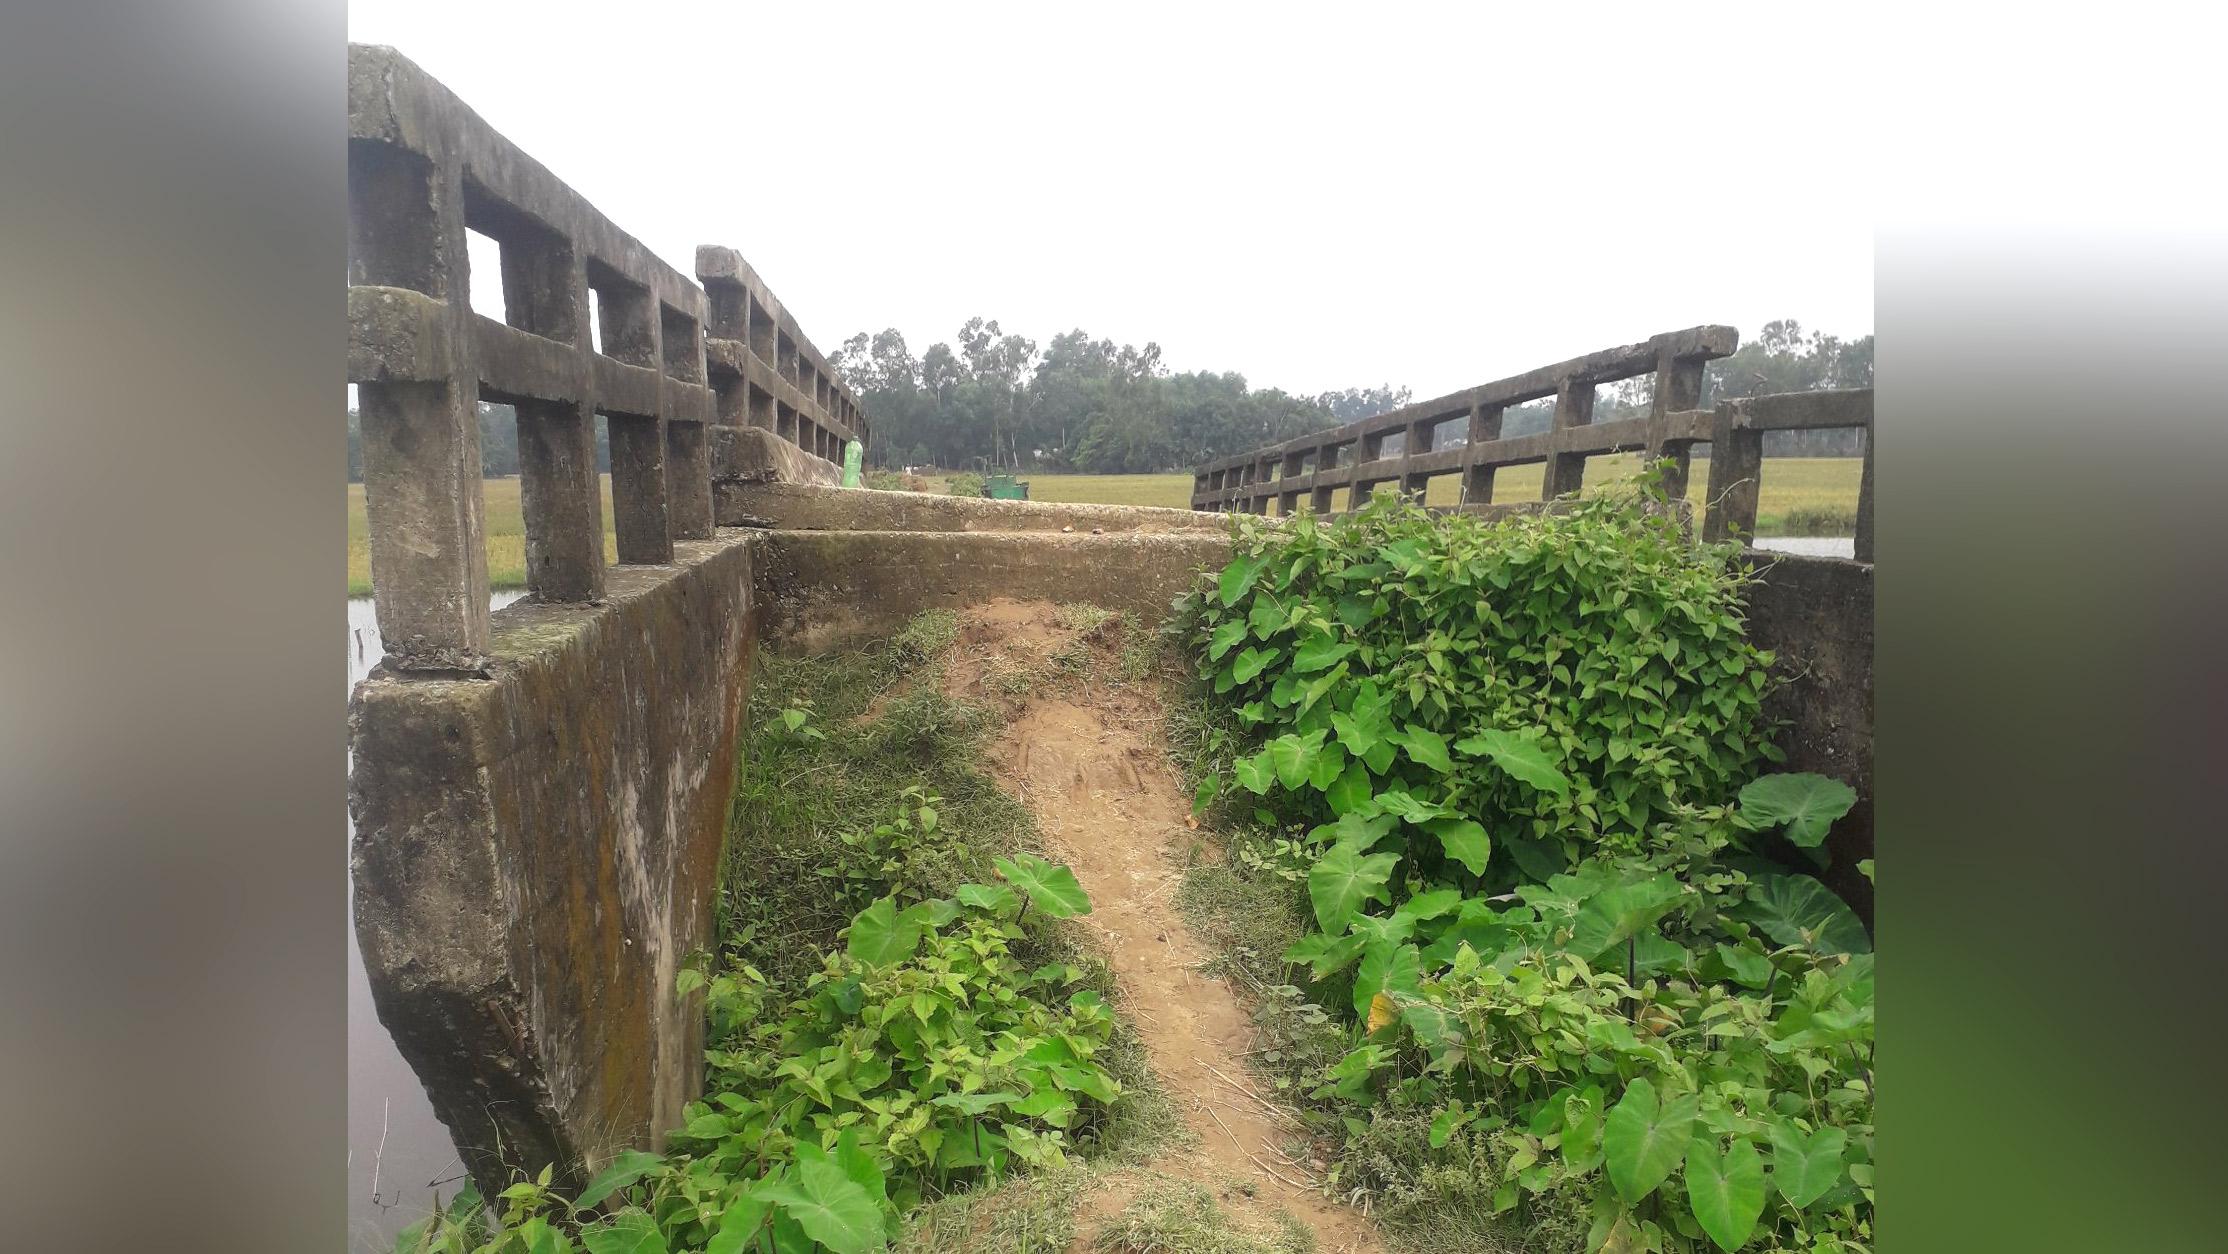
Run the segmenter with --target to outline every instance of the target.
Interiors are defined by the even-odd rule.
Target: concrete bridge
[[[775,296],[733,249],[699,247],[693,279],[670,268],[394,50],[355,46],[349,66],[349,380],[358,386],[376,611],[389,655],[350,701],[355,923],[379,1015],[490,1196],[518,1169],[552,1164],[573,1184],[622,1147],[659,1145],[701,1083],[701,1021],[672,993],[679,962],[707,943],[750,663],[757,649],[820,649],[890,629],[926,607],[965,607],[998,595],[1096,603],[1151,618],[1228,548],[1222,509],[1329,508],[1331,493],[1461,474],[1473,509],[1540,508],[1490,502],[1495,466],[1548,461],[1550,497],[1578,486],[1586,457],[1636,446],[1682,458],[1700,440],[1713,448],[1710,533],[1752,524],[1761,433],[1770,428],[1870,424],[1870,394],[1775,398],[1698,411],[1702,364],[1734,348],[1732,329],[1706,326],[1591,355],[1200,469],[1192,511],[996,502],[840,489],[835,460],[848,440],[872,441],[871,417]],[[1795,769],[1822,769],[1854,783],[1865,800],[1833,833],[1837,867],[1870,853],[1871,563],[1759,556],[1770,568],[1751,607],[1752,631],[1793,677],[1776,697]],[[482,529],[477,401],[516,407],[529,598],[491,615]],[[1656,376],[1656,411],[1636,422],[1591,424],[1593,388],[1643,372]],[[609,425],[617,564],[606,567],[593,440],[597,414]],[[1554,395],[1555,427],[1542,437],[1497,438],[1504,407]],[[499,274],[470,272],[468,230],[499,243]],[[501,284],[502,320],[471,311],[473,282]],[[1857,552],[1870,558],[1870,452]],[[1867,883],[1836,884],[1868,912]],[[1467,424],[1461,446],[1435,437],[1451,423]]]

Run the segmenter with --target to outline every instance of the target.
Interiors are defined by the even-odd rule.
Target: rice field
[[[1852,535],[1861,475],[1861,458],[1772,458],[1765,461],[1759,492],[1758,535]],[[1188,474],[1103,475],[1032,473],[1021,476],[1029,483],[1031,500],[1188,508],[1192,480]],[[505,589],[524,587],[523,521],[518,478],[483,480],[483,501],[491,587]],[[348,583],[350,596],[369,595],[371,581],[363,485],[347,484]],[[1500,469],[1495,484],[1495,500],[1538,499],[1544,467],[1535,465]],[[1586,492],[1636,472],[1640,459],[1634,454],[1593,458],[1587,467]],[[606,561],[616,561],[609,475],[601,477]],[[1427,501],[1434,505],[1455,505],[1459,489],[1457,476],[1433,479]],[[1708,463],[1697,461],[1690,479],[1688,499],[1702,508]],[[943,476],[928,477],[934,491],[946,488]],[[1344,489],[1333,502],[1343,508]]]

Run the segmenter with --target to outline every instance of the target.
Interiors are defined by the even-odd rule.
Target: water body
[[[1754,540],[1755,548],[1801,555],[1846,558],[1854,558],[1854,536],[1834,537],[1767,537]]]
[[[421,1085],[376,1016],[353,925],[351,893],[348,933],[348,1105],[349,1251],[390,1251],[400,1231],[428,1214],[439,1198],[452,1198],[462,1185],[463,1168],[446,1127],[437,1120]],[[383,646],[370,598],[348,599],[347,689],[351,691],[383,657]],[[491,608],[502,608],[525,594],[510,590],[492,595]]]

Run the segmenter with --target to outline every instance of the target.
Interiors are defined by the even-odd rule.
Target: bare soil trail
[[[1315,1191],[1298,1120],[1254,1087],[1244,1057],[1254,1046],[1250,1015],[1229,985],[1198,970],[1211,954],[1186,926],[1173,901],[1187,859],[1206,835],[1190,828],[1188,797],[1165,754],[1162,710],[1146,685],[1052,684],[1011,697],[1013,716],[991,756],[1000,780],[1035,811],[1052,857],[1070,865],[1094,905],[1082,919],[1113,966],[1125,1009],[1135,1021],[1158,1079],[1170,1094],[1197,1144],[1155,1164],[1164,1173],[1205,1186],[1247,1225],[1271,1232],[1278,1207],[1310,1227],[1323,1254],[1374,1254],[1384,1248],[1368,1219]],[[1032,654],[1047,659],[1097,633],[1066,626],[1049,604],[1000,601],[962,615],[961,646],[944,680],[952,695],[982,699],[985,676],[1023,673]],[[1122,1182],[1117,1174],[1082,1202],[1077,1247],[1088,1248],[1094,1223],[1122,1210]]]

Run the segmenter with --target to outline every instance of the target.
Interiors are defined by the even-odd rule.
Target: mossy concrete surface
[[[752,535],[729,530],[710,540],[677,542],[672,566],[611,568],[601,604],[519,605],[496,612],[485,678],[431,678],[374,670],[350,705],[355,921],[376,1008],[489,1197],[509,1183],[511,1170],[551,1163],[573,1178],[625,1147],[658,1144],[700,1086],[702,1015],[672,992],[681,961],[708,938],[752,639]]]

